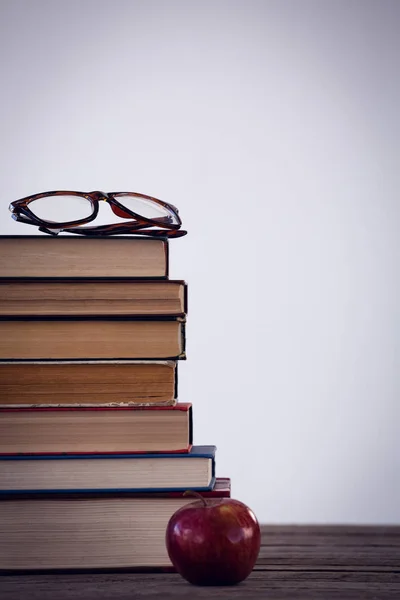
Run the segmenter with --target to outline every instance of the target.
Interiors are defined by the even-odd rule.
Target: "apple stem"
[[[192,496],[197,498],[203,502],[204,506],[207,506],[207,503],[205,499],[202,495],[195,491],[191,490],[188,490],[184,492],[183,496]]]

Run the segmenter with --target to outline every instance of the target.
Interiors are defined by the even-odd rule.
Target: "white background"
[[[188,360],[180,365],[180,400],[194,402],[195,443],[217,444],[217,474],[232,477],[233,496],[251,505],[261,522],[399,523],[400,519],[399,376],[399,103],[400,2],[393,0],[245,0],[241,1],[99,0],[1,0],[0,5],[1,82],[0,111],[1,161],[0,234],[33,234],[33,228],[12,222],[7,207],[11,200],[50,189],[137,191],[177,204],[189,236],[171,242],[171,277],[187,279],[189,285]]]

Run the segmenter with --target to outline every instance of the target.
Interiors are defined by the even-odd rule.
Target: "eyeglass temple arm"
[[[12,211],[12,217],[14,220],[38,227],[38,230],[53,236],[57,236],[60,232],[64,231],[70,233],[91,236],[112,234],[135,233],[139,235],[163,237],[181,237],[187,234],[187,231],[180,229],[162,229],[158,230],[154,229],[146,229],[154,226],[149,224],[135,222],[130,222],[100,226],[95,226],[83,228],[76,227],[74,228],[49,228],[42,225],[38,222],[33,221],[31,217],[19,212]],[[167,220],[169,217],[157,219],[158,221]]]
[[[62,231],[90,237],[101,237],[111,235],[119,235],[128,234],[153,237],[182,237],[186,235],[187,231],[180,229],[142,229],[132,228],[132,229],[116,227],[112,229],[110,228],[103,228],[101,229],[92,227],[94,228],[79,228],[63,229]],[[53,234],[58,235],[59,231]]]
[[[21,212],[12,211],[11,218],[16,221],[35,226],[36,227],[40,227],[40,221],[32,218],[31,216],[28,216]]]

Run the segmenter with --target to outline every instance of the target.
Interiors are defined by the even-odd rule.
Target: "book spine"
[[[169,259],[170,255],[169,248],[169,243],[168,238],[165,238],[164,243],[165,267],[166,266],[165,272],[165,276],[168,280],[169,278],[169,271],[170,273],[169,264],[170,260]]]
[[[9,495],[16,496],[22,496],[26,494],[31,495],[37,495],[48,494],[52,496],[55,495],[63,495],[67,493],[79,496],[92,494],[107,495],[115,494],[120,496],[125,494],[141,494],[146,495],[155,493],[156,494],[167,494],[174,493],[182,495],[188,489],[186,485],[185,487],[166,487],[144,488],[93,488],[71,489],[50,489],[46,488],[42,489],[11,490],[0,490],[0,498]],[[215,477],[213,477],[208,486],[199,487],[193,486],[190,489],[197,492],[207,492],[211,491],[215,484]]]

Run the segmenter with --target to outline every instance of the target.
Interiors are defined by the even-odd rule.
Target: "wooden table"
[[[9,575],[0,577],[0,600],[151,600],[157,598],[163,600],[228,598],[233,600],[241,598],[275,600],[332,600],[400,600],[400,527],[370,526],[263,526],[262,547],[256,568],[247,580],[238,586],[205,588],[188,585],[178,574],[97,573]]]

